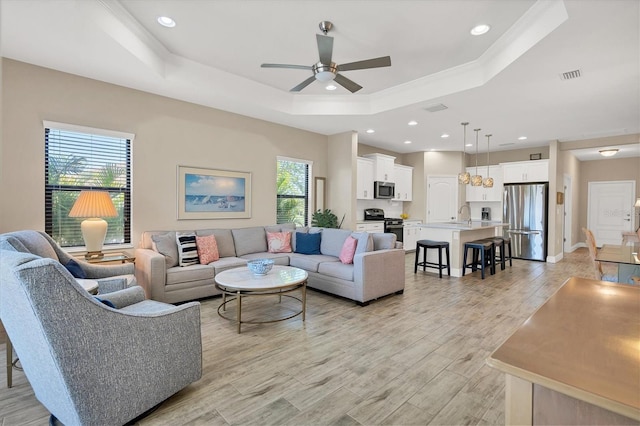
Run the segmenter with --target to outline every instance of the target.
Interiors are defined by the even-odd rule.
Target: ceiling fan
[[[334,25],[328,21],[321,21],[319,26],[324,35],[316,34],[319,56],[319,62],[311,66],[286,64],[275,64],[265,63],[260,66],[264,68],[282,68],[311,70],[313,75],[290,90],[292,92],[299,92],[316,80],[323,82],[334,81],[353,93],[357,92],[363,87],[343,76],[338,72],[383,67],[391,66],[390,56],[387,56],[337,65],[339,64],[332,62],[333,38],[326,35]]]

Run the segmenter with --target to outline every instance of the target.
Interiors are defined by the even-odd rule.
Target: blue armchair
[[[89,294],[58,261],[26,253],[0,249],[0,317],[19,357],[26,376],[37,398],[53,416],[66,425],[124,424],[142,414],[202,376],[202,348],[200,326],[200,306],[197,301],[176,306],[145,299],[143,288],[136,286],[97,297],[109,299],[114,309]]]

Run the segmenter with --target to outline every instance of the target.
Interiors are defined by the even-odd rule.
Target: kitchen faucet
[[[468,223],[470,227],[472,223],[471,214],[471,213],[469,205],[465,203],[459,208],[458,213],[459,214],[460,214],[462,220],[462,210],[466,207],[468,211],[469,216],[468,219]]]

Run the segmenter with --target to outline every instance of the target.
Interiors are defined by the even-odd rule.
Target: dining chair
[[[594,270],[595,278],[602,281],[618,282],[617,266],[614,270],[613,265],[606,264],[606,271],[601,261],[596,260],[597,252],[597,247],[594,235],[591,230],[583,227],[582,230],[586,237],[586,242]]]

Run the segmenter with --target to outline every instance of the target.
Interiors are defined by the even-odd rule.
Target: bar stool
[[[499,236],[495,236],[486,239],[494,242],[495,248],[493,254],[493,261],[496,265],[499,262],[501,266],[501,270],[505,270],[505,258],[504,254],[505,250],[505,241],[503,237]],[[498,249],[500,250],[500,254],[498,256]]]
[[[500,256],[498,260],[501,262],[503,271],[505,268],[505,263],[507,259],[509,262],[509,266],[512,267],[512,250],[511,241],[510,237],[496,237],[498,238],[502,238],[504,245],[500,250]],[[506,253],[508,248],[508,254]]]
[[[495,248],[495,243],[491,240],[476,240],[474,241],[466,242],[464,245],[464,251],[462,275],[465,276],[466,269],[471,268],[473,272],[477,270],[478,265],[480,265],[482,279],[485,279],[485,266],[490,265],[490,274],[495,274],[495,262],[494,258]],[[469,264],[467,262],[467,258],[469,249],[472,249],[472,258]],[[478,255],[480,255],[480,260],[478,263]]]
[[[450,277],[450,260],[449,243],[445,241],[421,240],[417,241],[414,268],[414,273],[417,273],[418,266],[422,267],[424,272],[427,267],[431,268],[435,268],[439,270],[439,278],[442,278],[442,269],[447,269],[447,273]],[[427,262],[427,249],[438,249],[438,263],[432,262]],[[423,248],[423,261],[419,263],[419,256],[420,248]],[[446,255],[446,266],[442,261],[442,251],[444,248]]]

